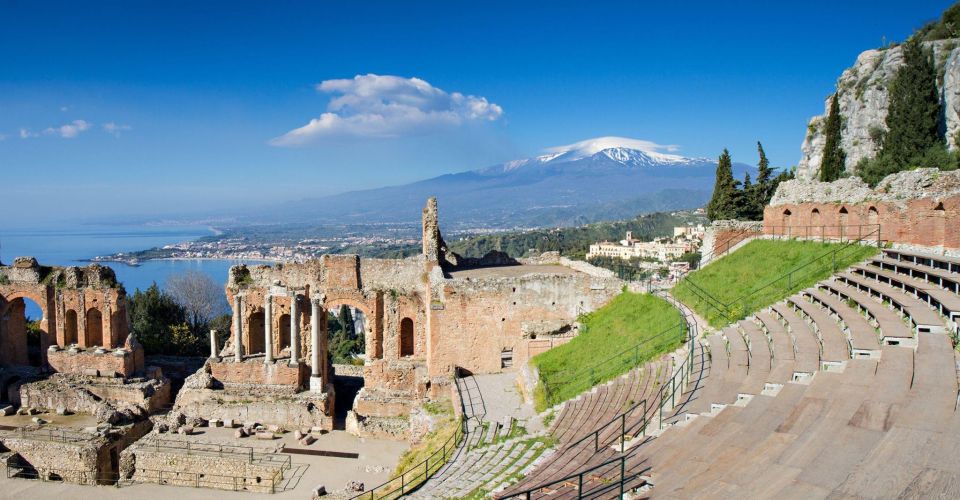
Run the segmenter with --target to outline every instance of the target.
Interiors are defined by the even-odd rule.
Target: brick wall
[[[880,201],[855,204],[823,203],[786,204],[765,207],[764,216],[764,233],[802,237],[817,237],[836,238],[841,236],[841,226],[844,238],[855,239],[860,234],[867,234],[872,229],[860,226],[879,224],[881,241],[955,249],[960,248],[960,231],[950,229],[951,221],[960,220],[960,194],[940,199],[932,198],[920,198],[900,202]]]
[[[72,353],[66,350],[47,353],[48,362],[52,370],[61,373],[68,373],[81,375],[86,374],[90,370],[97,370],[100,376],[120,376],[125,378],[133,375],[136,370],[135,355],[127,351],[124,356],[116,356],[112,350],[102,354],[97,354],[92,351],[87,351]]]
[[[224,384],[246,384],[281,385],[295,387],[303,387],[309,378],[310,370],[306,363],[301,363],[296,366],[289,366],[286,360],[276,362],[269,364],[264,364],[260,358],[238,363],[226,360],[210,362],[212,377]]]

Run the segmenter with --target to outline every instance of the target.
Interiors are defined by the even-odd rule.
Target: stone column
[[[311,310],[311,377],[318,377],[321,375],[320,368],[320,323],[322,312],[320,299],[315,298],[311,300]]]
[[[212,329],[209,333],[210,345],[210,359],[219,359],[218,353],[217,336],[217,330]]]
[[[313,392],[322,392],[323,388],[320,361],[321,363],[320,340],[320,321],[325,318],[325,314],[321,306],[322,298],[313,298],[311,302],[311,367],[310,390]]]
[[[265,364],[273,363],[273,357],[272,328],[273,324],[272,305],[272,296],[268,294],[265,298],[264,311],[265,322],[264,329],[264,333],[265,337],[264,341],[265,357]]]
[[[290,351],[291,355],[289,365],[294,366],[299,365],[300,351],[300,324],[298,316],[298,295],[294,292],[291,293],[290,324]]]
[[[243,354],[242,333],[242,320],[243,316],[242,311],[242,298],[238,293],[234,298],[234,348],[235,346],[234,357],[235,362],[241,362]]]

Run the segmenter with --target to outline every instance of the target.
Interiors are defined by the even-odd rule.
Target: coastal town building
[[[678,259],[686,253],[697,251],[705,230],[702,226],[686,226],[674,228],[674,237],[665,237],[657,238],[652,241],[642,241],[634,239],[631,231],[627,231],[624,239],[617,242],[601,242],[590,245],[586,258],[591,259],[599,257],[605,257],[626,260],[637,259],[652,260],[665,263]]]

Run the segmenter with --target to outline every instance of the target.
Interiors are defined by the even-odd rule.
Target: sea
[[[85,266],[91,257],[146,249],[195,239],[216,233],[214,229],[206,226],[142,225],[84,225],[62,226],[55,225],[24,228],[0,228],[0,262],[8,266],[17,256],[31,256],[36,258],[41,265]],[[154,283],[163,288],[169,277],[187,271],[198,271],[208,275],[217,283],[226,283],[229,267],[239,263],[259,263],[263,261],[242,260],[192,259],[188,260],[155,260],[143,261],[137,266],[111,262],[103,264],[112,268],[130,295],[137,289],[145,289]],[[36,318],[40,314],[38,306],[27,301],[27,317]]]

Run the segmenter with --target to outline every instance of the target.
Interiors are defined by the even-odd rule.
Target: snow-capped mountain
[[[580,160],[601,155],[605,158],[622,164],[626,166],[643,167],[654,167],[662,165],[669,165],[673,166],[688,165],[694,166],[713,161],[705,158],[690,158],[674,154],[660,152],[656,149],[662,149],[673,150],[675,146],[661,146],[647,141],[618,137],[609,136],[582,141],[565,146],[561,146],[548,149],[546,154],[531,158],[511,161],[491,168],[507,171],[530,165],[555,164]]]
[[[602,220],[620,219],[650,212],[701,207],[708,201],[714,182],[716,163],[710,159],[684,157],[674,153],[676,148],[641,140],[618,137],[601,137],[548,149],[540,156],[506,162],[495,166],[436,177],[404,185],[344,193],[285,205],[274,215],[261,212],[262,216],[300,214],[305,220],[367,222],[418,220],[425,199],[433,195],[439,199],[443,223],[463,227],[501,227],[570,225]],[[740,178],[754,167],[734,163],[734,175]]]

